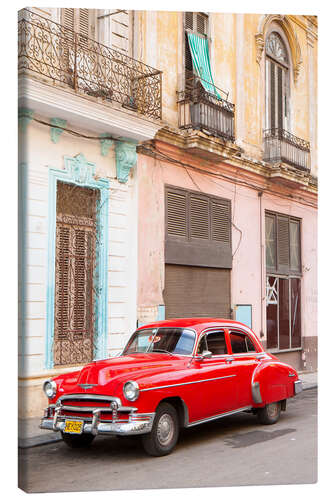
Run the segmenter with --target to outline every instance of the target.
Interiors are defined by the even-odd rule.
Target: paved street
[[[20,479],[20,487],[29,492],[81,491],[156,488],[213,487],[247,485],[315,483],[317,479],[317,389],[311,389],[304,392],[287,403],[287,411],[283,413],[278,423],[272,426],[260,426],[253,415],[244,413],[182,431],[176,450],[169,456],[158,458],[148,457],[141,448],[139,440],[124,438],[97,437],[90,448],[82,450],[70,450],[63,442],[19,450]]]

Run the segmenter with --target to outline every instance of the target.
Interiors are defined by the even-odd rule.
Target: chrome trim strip
[[[303,385],[301,380],[298,380],[294,382],[294,386],[295,394],[296,395],[301,392],[302,392],[303,388]]]
[[[120,357],[124,355],[124,352],[128,343],[136,332],[142,332],[146,330],[152,330],[156,328],[157,330],[161,329],[165,329],[176,328],[184,330],[188,330],[192,331],[195,335],[195,339],[193,347],[191,354],[186,354],[186,355],[174,353],[169,353],[176,356],[180,356],[193,357],[196,346],[198,335],[196,330],[192,327],[168,327],[164,326],[158,327],[160,326],[146,328],[146,325],[142,325],[142,327],[137,328],[130,337],[124,348],[121,352]]]
[[[260,404],[263,402],[260,390],[260,386],[259,382],[254,382],[253,384],[252,382],[251,388],[252,396],[254,403],[259,404]]]
[[[196,381],[181,383],[165,385],[166,386],[160,386],[142,389],[141,388],[141,392],[145,392],[148,391],[161,389],[179,386],[195,384],[205,382],[229,378],[238,376],[235,374],[234,374],[226,376],[209,379],[200,380]]]
[[[187,425],[187,427],[190,427],[204,423],[220,418],[228,416],[242,412],[253,408],[251,406],[247,406],[242,408],[216,415],[212,417],[210,417],[196,421],[192,422]]]
[[[75,399],[84,400],[109,401],[113,401],[117,402],[119,406],[123,406],[120,398],[112,396],[108,396],[96,394],[85,394],[81,393],[79,394],[67,394],[59,397],[57,402],[61,402],[67,400]]]
[[[98,410],[102,412],[111,412],[115,410],[110,407],[91,407],[71,406],[61,406],[61,410],[79,412],[93,412],[94,410]],[[121,406],[117,408],[118,413],[119,412],[132,412],[137,411],[137,407],[131,407]]]

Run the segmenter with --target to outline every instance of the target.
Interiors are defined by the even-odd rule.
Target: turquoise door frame
[[[108,263],[108,214],[109,192],[109,181],[105,179],[95,179],[96,165],[86,160],[82,153],[74,157],[64,156],[65,170],[49,168],[49,200],[48,223],[48,266],[47,281],[46,326],[45,367],[51,370],[54,365],[53,354],[54,332],[55,277],[55,254],[56,232],[56,214],[57,182],[60,181],[81,186],[100,190],[100,198],[97,213],[97,227],[98,233],[96,253],[96,264],[95,285],[96,293],[95,318],[94,358],[99,360],[107,356],[107,323]]]

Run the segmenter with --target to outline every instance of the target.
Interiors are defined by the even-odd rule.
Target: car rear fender
[[[289,365],[273,360],[268,360],[259,364],[253,373],[251,384],[252,397],[254,406],[257,407],[261,407],[267,404],[278,401],[283,401],[294,395],[294,383],[298,378],[296,370]]]

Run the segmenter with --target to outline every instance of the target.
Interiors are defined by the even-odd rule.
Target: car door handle
[[[227,357],[226,360],[227,363],[232,363],[230,362],[234,361],[234,357]]]

